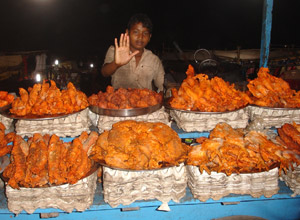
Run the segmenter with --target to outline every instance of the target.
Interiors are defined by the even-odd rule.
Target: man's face
[[[148,28],[144,27],[143,27],[142,23],[138,23],[134,25],[133,25],[129,31],[128,29],[128,33],[130,40],[130,46],[132,50],[143,50],[146,46],[150,40],[151,36],[150,32],[149,32]]]

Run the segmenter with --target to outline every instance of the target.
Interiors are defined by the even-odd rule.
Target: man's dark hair
[[[132,26],[138,23],[142,23],[144,27],[148,29],[151,35],[152,33],[153,26],[152,23],[150,19],[146,14],[140,13],[138,14],[136,14],[131,17],[129,21],[127,26],[128,30],[130,30]]]

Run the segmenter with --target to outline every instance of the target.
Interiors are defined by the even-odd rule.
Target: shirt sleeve
[[[108,63],[112,63],[110,62],[114,61],[115,52],[115,48],[114,46],[110,46],[108,50],[107,51],[104,62],[104,64]]]
[[[159,91],[157,92],[164,91],[163,85],[164,81],[164,77],[165,73],[162,63],[158,57],[157,60],[157,67],[156,74],[154,78],[154,83],[156,87],[157,87]]]

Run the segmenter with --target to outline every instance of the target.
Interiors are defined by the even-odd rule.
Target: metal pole
[[[273,1],[274,0],[264,0],[263,13],[262,29],[261,40],[260,62],[260,67],[267,67],[269,55],[269,51],[271,36],[272,17]]]

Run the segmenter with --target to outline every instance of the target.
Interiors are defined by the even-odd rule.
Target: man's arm
[[[110,63],[109,63],[104,64],[101,70],[102,75],[106,77],[109,76],[113,75],[118,68],[128,63],[135,55],[139,53],[139,51],[136,51],[132,53],[130,51],[130,42],[129,37],[127,33],[123,34],[121,34],[120,39],[120,43],[119,45],[116,37],[115,40],[115,60]]]
[[[105,77],[107,77],[113,75],[115,72],[120,66],[121,65],[117,65],[115,62],[115,61],[110,62],[112,63],[106,63],[102,66],[101,71],[102,75]]]
[[[158,88],[158,92],[164,91],[164,87],[163,86],[164,82],[164,78],[165,72],[162,64],[160,60],[158,59],[156,72],[156,76],[154,78],[154,83],[157,88]]]

